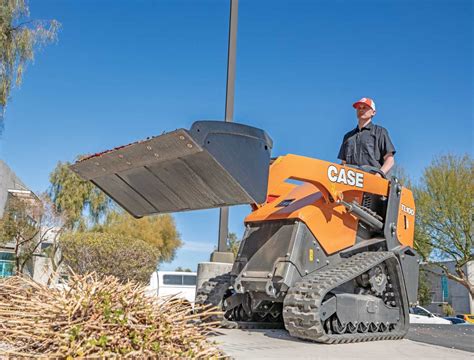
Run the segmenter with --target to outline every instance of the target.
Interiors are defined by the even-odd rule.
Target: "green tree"
[[[177,249],[181,246],[182,243],[173,218],[170,214],[151,216],[139,219],[135,219],[127,213],[119,211],[114,211],[109,213],[104,224],[95,226],[94,231],[101,232],[128,238],[133,237],[142,240],[160,250],[159,262],[165,262],[173,260]]]
[[[154,249],[154,269],[162,261],[171,261],[174,257],[177,249],[181,244],[180,236],[177,230],[173,217],[167,214],[147,217],[142,219],[136,219],[123,211],[103,192],[89,181],[83,180],[69,168],[70,164],[59,162],[56,167],[50,175],[50,185],[49,194],[57,211],[65,220],[65,228],[72,234],[67,234],[67,240],[75,237],[74,233],[82,234],[78,237],[84,241],[87,233],[88,239],[94,239],[94,246],[105,240],[104,247],[110,247],[107,242],[111,239],[117,239],[113,251],[117,252],[130,253],[129,245],[122,239],[131,239],[144,243],[148,246],[139,246],[136,250],[148,251],[149,247]],[[88,251],[87,256],[97,256],[107,264],[94,270],[100,273],[114,266],[115,257],[102,257],[98,251]],[[76,264],[81,261],[73,262],[73,255],[69,252],[67,264]],[[64,251],[70,242],[64,242],[60,240],[59,245]],[[145,253],[138,257],[146,257]],[[70,265],[74,269],[79,267]]]
[[[24,71],[27,63],[34,59],[34,53],[36,49],[44,45],[57,39],[57,35],[60,24],[56,21],[31,20],[27,0],[0,0],[0,121],[3,120],[4,111],[8,101],[11,90],[13,84],[19,86],[22,81]]]
[[[53,251],[56,249],[56,239],[61,230],[61,219],[55,213],[51,203],[45,195],[38,197],[32,193],[22,194],[10,195],[4,215],[0,220],[0,244],[10,243],[13,247],[13,252],[15,263],[15,273],[23,273],[28,264],[32,265],[33,257],[40,254],[42,245],[47,241],[50,246],[49,252],[52,257],[53,263],[58,269],[60,262],[60,257],[58,253]]]
[[[419,303],[423,306],[431,304],[432,300],[430,285],[427,279],[425,272],[421,269],[420,268],[419,276],[418,295],[418,299]]]
[[[12,243],[15,263],[15,272],[18,274],[23,273],[26,265],[32,258],[34,253],[39,245],[38,237],[40,229],[37,223],[39,208],[40,206],[34,197],[20,197],[11,195],[8,200],[7,206],[4,215],[0,221],[0,238],[3,244],[7,243]]]
[[[64,259],[64,263],[70,267],[73,271],[79,274],[85,274],[91,272],[96,272],[102,275],[113,275],[123,281],[133,280],[145,283],[149,281],[149,276],[155,269],[161,255],[158,248],[138,238],[102,232],[86,231],[88,232],[68,232],[61,237],[62,253]]]
[[[188,268],[185,269],[180,266],[176,268],[175,271],[180,272],[192,272],[192,270]]]
[[[229,250],[234,254],[234,258],[236,258],[237,257],[241,242],[241,240],[239,240],[236,234],[232,232],[230,232],[228,236],[228,240],[227,241]]]
[[[415,191],[418,230],[426,243],[432,250],[431,256],[428,260],[432,264],[441,268],[448,278],[459,283],[467,288],[471,295],[474,296],[474,284],[470,282],[466,273],[463,268],[469,262],[474,260],[473,242],[472,237],[474,186],[474,160],[468,155],[462,156],[446,155],[434,159],[424,172],[421,184]],[[455,271],[450,271],[446,265],[441,262],[447,260],[454,261]]]
[[[83,259],[73,259],[73,255],[65,247],[71,243],[66,241],[77,235],[83,241],[89,240],[89,247],[93,238],[95,244],[101,241],[109,241],[115,239],[115,247],[109,251],[130,253],[128,240],[132,239],[140,244],[145,243],[148,247],[140,245],[140,249],[146,252],[148,248],[153,248],[154,269],[160,262],[173,260],[177,250],[181,245],[181,240],[173,217],[169,214],[152,216],[141,219],[136,219],[123,211],[102,191],[89,181],[83,180],[69,168],[69,163],[63,163],[59,162],[49,177],[51,183],[49,194],[58,214],[65,218],[65,227],[73,234],[67,234],[65,241],[59,241],[59,245],[68,255],[68,261],[63,254],[65,261],[74,269],[83,267],[78,265]],[[101,252],[89,250],[86,256],[99,258],[104,265],[94,270],[101,273],[114,266],[115,256],[101,256]],[[90,233],[89,238],[85,235]]]
[[[86,229],[90,223],[95,224],[108,213],[110,209],[114,208],[112,201],[98,188],[90,182],[82,179],[68,168],[71,164],[68,162],[58,162],[55,168],[50,175],[50,184],[49,194],[57,210],[66,220],[66,226],[71,229]]]
[[[450,304],[443,304],[442,309],[443,312],[445,316],[454,316],[456,312]]]

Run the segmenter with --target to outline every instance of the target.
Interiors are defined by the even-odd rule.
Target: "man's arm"
[[[380,170],[385,174],[386,174],[390,171],[394,164],[395,163],[394,159],[394,155],[391,151],[390,153],[387,153],[384,157],[384,163],[381,168]],[[378,176],[380,176],[379,174]]]
[[[392,168],[395,162],[394,157],[396,151],[394,146],[392,142],[386,129],[382,128],[382,132],[380,140],[380,151],[383,156],[384,161],[382,166],[380,170],[387,175]]]
[[[342,160],[341,161],[341,164],[344,165],[346,164],[346,149],[345,142],[347,137],[347,133],[343,138],[342,145],[341,143],[340,149],[338,155],[338,159]]]

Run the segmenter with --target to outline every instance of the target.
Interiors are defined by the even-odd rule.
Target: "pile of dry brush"
[[[25,277],[11,277],[0,281],[0,342],[10,345],[11,349],[0,354],[14,357],[99,358],[107,357],[158,358],[219,358],[223,355],[214,345],[206,340],[206,336],[212,329],[214,325],[197,321],[189,306],[181,300],[170,298],[158,301],[156,297],[146,297],[145,287],[133,282],[123,284],[111,276],[101,278],[93,273],[86,276],[72,275],[66,289],[53,289],[40,285]],[[214,309],[204,309],[209,315],[213,314]]]

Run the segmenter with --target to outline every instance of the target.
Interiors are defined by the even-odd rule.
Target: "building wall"
[[[8,198],[9,198],[9,191],[14,190],[18,190],[22,191],[29,190],[25,185],[4,161],[0,160],[0,218],[3,217]],[[12,264],[14,260],[14,247],[15,245],[13,241],[2,242],[0,246],[0,277],[9,276],[13,273]],[[28,262],[25,268],[25,273],[31,276],[33,276],[35,272],[36,262],[34,257],[31,261]]]
[[[9,195],[8,190],[12,189],[19,190],[24,189],[24,185],[21,181],[7,165],[4,161],[0,160],[0,218],[3,217],[4,212],[7,200]],[[8,244],[4,244],[4,247],[0,246],[0,277],[8,276],[12,274],[12,269],[14,257],[13,258],[12,250],[8,248]]]
[[[34,263],[35,261],[35,266],[33,276],[33,280],[34,280],[39,283],[45,284],[47,283],[49,278],[52,274],[51,266],[51,262],[48,258],[40,256],[35,256]]]
[[[49,280],[51,284],[56,283],[61,275],[61,268],[57,274],[53,273],[53,266],[52,262],[49,257],[47,257],[43,251],[34,257],[34,267],[33,280],[39,283],[47,284]],[[41,245],[42,250],[55,245],[59,234],[60,228],[54,228],[52,229],[41,229],[44,233],[43,237],[43,241]],[[61,254],[59,250],[55,255],[56,264],[60,261]]]
[[[441,269],[435,266],[424,265],[430,272],[425,272],[427,276],[427,280],[430,285],[430,290],[432,294],[432,304],[425,306],[427,309],[435,313],[442,313],[442,304],[447,303],[451,305],[457,314],[466,313],[474,313],[474,306],[468,290],[462,285],[454,281],[448,279],[444,280]],[[471,282],[474,282],[474,261],[472,261],[464,267],[464,271],[468,274]],[[444,263],[452,273],[455,273],[454,262],[444,262]],[[443,280],[447,286],[447,295],[443,289]]]
[[[8,190],[28,190],[24,184],[6,164],[5,162],[0,159],[0,219],[3,215],[3,214],[8,196]]]

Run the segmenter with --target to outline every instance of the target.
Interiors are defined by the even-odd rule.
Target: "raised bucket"
[[[91,156],[72,165],[71,169],[83,178],[92,182],[136,218],[153,214],[220,207],[250,203],[264,203],[266,196],[272,139],[262,130],[242,124],[219,121],[196,121],[189,130],[182,129]]]

